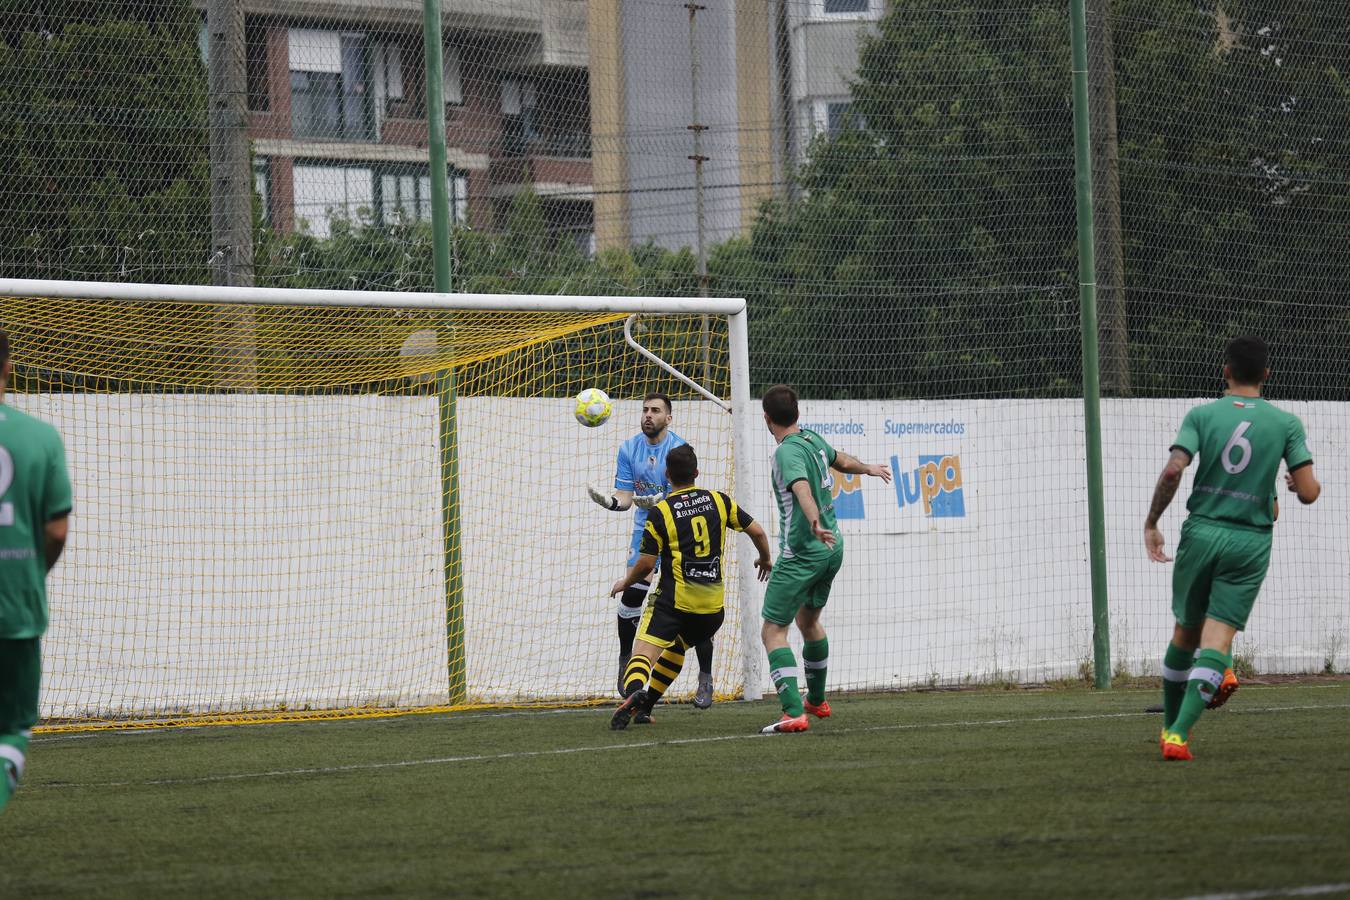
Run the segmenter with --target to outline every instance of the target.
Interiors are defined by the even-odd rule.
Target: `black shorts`
[[[672,602],[665,602],[659,598],[649,604],[644,612],[636,638],[662,648],[669,648],[681,640],[686,647],[692,647],[712,638],[721,626],[725,618],[725,609],[709,614],[694,613],[676,609]]]

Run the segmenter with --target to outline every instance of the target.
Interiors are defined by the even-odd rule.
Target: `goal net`
[[[15,373],[7,401],[57,426],[65,441],[75,494],[70,542],[49,583],[51,626],[45,641],[43,713],[48,723],[348,714],[404,708],[575,701],[613,696],[616,667],[615,603],[607,589],[622,573],[634,517],[600,510],[587,496],[586,482],[612,486],[618,445],[637,432],[643,394],[656,389],[674,397],[673,429],[700,454],[701,483],[734,492],[732,415],[640,353],[624,336],[627,312],[647,309],[632,328],[637,343],[720,399],[732,396],[728,316],[691,312],[697,301],[439,296],[440,309],[424,295],[244,291],[250,306],[193,301],[223,289],[157,287],[105,285],[91,292],[119,297],[4,296],[0,318],[11,335]],[[729,615],[717,643],[715,683],[724,696],[743,690],[740,591],[729,576]],[[574,420],[570,398],[586,387],[601,387],[615,399],[613,417],[602,427],[585,428]],[[673,694],[692,693],[693,672],[679,680]],[[740,301],[705,304],[723,313]]]

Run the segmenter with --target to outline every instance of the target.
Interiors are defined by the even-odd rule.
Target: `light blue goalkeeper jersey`
[[[614,489],[632,491],[637,496],[669,492],[671,486],[665,477],[666,457],[671,450],[687,442],[672,431],[667,430],[665,437],[660,444],[652,445],[641,431],[622,444],[618,451]],[[636,561],[649,510],[634,508],[634,526],[631,538],[627,564],[631,566]]]

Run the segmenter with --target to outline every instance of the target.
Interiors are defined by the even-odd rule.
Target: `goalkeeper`
[[[40,640],[49,622],[45,578],[65,547],[72,496],[62,441],[55,428],[3,404],[5,391],[12,371],[7,333],[0,329],[0,810],[5,806],[23,777],[31,729],[37,721],[41,672]]]
[[[667,455],[675,448],[687,443],[670,429],[673,413],[671,398],[661,392],[650,392],[644,397],[641,416],[641,431],[623,443],[618,452],[613,494],[588,485],[589,496],[598,504],[612,511],[621,512],[634,507],[634,524],[627,559],[630,568],[637,559],[649,510],[671,489],[666,473]],[[617,627],[619,642],[619,693],[623,693],[623,674],[630,658],[635,636],[651,584],[651,575],[622,592],[617,610]],[[711,636],[694,645],[700,669],[694,703],[697,708],[708,709],[713,703],[712,659],[713,646]],[[684,652],[676,645],[663,653],[657,664],[672,683],[684,665]]]

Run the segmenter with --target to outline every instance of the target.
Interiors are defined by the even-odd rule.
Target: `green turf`
[[[1156,696],[1146,691],[937,693],[835,698],[835,716],[800,736],[759,737],[748,734],[777,716],[769,703],[658,709],[658,724],[611,733],[606,710],[462,715],[36,739],[28,782],[0,819],[0,896],[299,895],[576,896],[1028,896],[1169,897],[1350,882],[1350,684],[1325,686],[1247,687],[1227,707],[1200,720],[1193,764],[1161,764],[1157,749],[1158,716],[1141,712]]]

